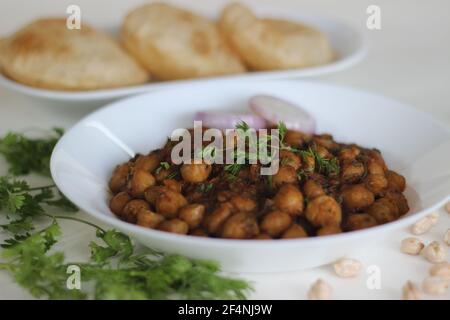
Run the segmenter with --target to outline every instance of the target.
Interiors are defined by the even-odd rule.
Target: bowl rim
[[[62,149],[66,138],[91,119],[102,113],[123,108],[123,104],[127,104],[137,101],[144,100],[149,96],[160,93],[168,93],[174,89],[146,93],[122,99],[108,104],[84,117],[69,129],[60,139],[53,150],[50,161],[51,174],[56,186],[64,195],[88,215],[108,225],[116,228],[126,233],[128,232],[133,236],[159,238],[166,241],[182,241],[188,244],[204,246],[208,244],[228,248],[238,246],[243,249],[257,248],[259,249],[272,247],[276,248],[283,247],[295,247],[299,245],[320,244],[332,241],[344,241],[371,236],[378,232],[384,232],[410,224],[441,207],[450,200],[450,193],[430,206],[412,214],[408,213],[404,216],[392,222],[365,229],[318,237],[311,237],[291,239],[276,239],[264,241],[255,239],[230,239],[181,235],[143,227],[130,223],[121,220],[114,215],[110,216],[97,210],[92,210],[81,204],[76,203],[67,191],[63,182],[59,180],[55,162],[60,149]],[[346,86],[313,81],[295,80],[274,80],[272,81],[263,81],[265,85],[276,84],[294,85],[298,86],[299,84],[319,86],[323,88],[329,88],[341,90],[351,93],[358,93],[395,103],[399,108],[416,113],[432,122],[438,127],[446,131],[450,138],[450,128],[440,121],[424,111],[417,109],[397,100],[375,93]],[[205,86],[204,83],[191,84],[193,83],[176,88],[177,90],[189,88],[193,86],[198,87]],[[252,86],[252,83],[235,83],[231,86]],[[208,84],[215,87],[217,83]]]

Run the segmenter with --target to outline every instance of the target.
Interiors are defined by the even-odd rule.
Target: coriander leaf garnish
[[[166,170],[170,169],[171,165],[167,162],[160,162],[159,166],[158,167],[155,171],[156,174],[159,174],[161,170]]]
[[[198,185],[196,189],[197,192],[203,193],[205,194],[209,192],[214,188],[214,184],[210,183],[202,183]]]

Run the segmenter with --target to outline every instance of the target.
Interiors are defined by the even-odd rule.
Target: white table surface
[[[432,114],[446,124],[450,126],[450,60],[450,21],[448,17],[450,2],[446,0],[413,1],[409,0],[308,0],[254,0],[249,4],[264,3],[333,16],[344,20],[365,31],[371,43],[370,52],[364,61],[357,66],[339,73],[318,77],[317,80],[360,88],[396,98]],[[363,262],[364,266],[377,265],[381,271],[381,290],[369,290],[366,285],[367,276],[365,268],[360,276],[350,280],[337,278],[329,266],[296,272],[269,274],[245,274],[239,275],[253,282],[255,289],[251,299],[305,299],[308,286],[320,276],[334,287],[333,299],[400,299],[401,288],[407,280],[422,282],[430,265],[421,257],[407,256],[399,252],[399,242],[410,233],[402,229],[375,245],[367,246],[362,253],[352,257]],[[4,36],[30,20],[40,16],[63,15],[68,4],[77,4],[82,8],[83,19],[99,27],[107,27],[117,25],[124,13],[144,1],[134,0],[123,1],[117,0],[39,0],[0,1],[0,37]],[[24,97],[0,88],[0,136],[10,130],[20,130],[26,128],[48,128],[54,126],[69,127],[93,108],[68,108]],[[87,244],[93,238],[93,231],[85,226],[70,222],[62,222],[64,236],[57,247],[65,251],[68,257],[78,260],[88,257]],[[14,283],[8,274],[0,271],[0,299],[30,299],[30,295]],[[226,1],[202,0],[172,1],[204,13],[217,12]],[[429,233],[421,237],[424,241],[441,240],[445,230],[450,227],[450,215],[441,210],[439,224]],[[371,31],[366,29],[366,9],[371,3],[381,7],[381,30]],[[0,175],[6,172],[5,164],[0,159]],[[450,293],[446,293],[441,299],[450,299]],[[5,235],[0,235],[1,241]]]

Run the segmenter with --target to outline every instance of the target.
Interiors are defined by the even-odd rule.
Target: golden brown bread
[[[114,40],[104,33],[96,30],[83,23],[81,30],[68,30],[65,19],[42,19],[29,24],[1,42],[0,47],[0,64],[5,75],[14,80],[35,87],[58,90],[88,90],[118,87],[143,83],[149,80],[148,72],[143,68],[130,56]]]
[[[140,60],[150,73],[160,79],[166,80],[191,78],[245,72],[244,67],[237,55],[233,53],[220,33],[216,25],[210,21],[193,13],[161,3],[152,3],[136,9],[127,15],[122,26],[122,37],[125,47]]]
[[[334,55],[330,45],[326,37],[319,31],[313,28],[297,23],[282,20],[270,19],[259,19],[244,5],[237,3],[233,3],[224,8],[220,18],[219,25],[220,29],[234,49],[251,69],[256,70],[271,70],[306,67],[328,63],[334,59]]]

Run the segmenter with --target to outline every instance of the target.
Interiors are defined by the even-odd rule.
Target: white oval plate
[[[275,10],[273,8],[258,8],[258,14],[270,16],[290,19],[294,21],[304,22],[321,30],[329,37],[333,48],[336,52],[338,56],[337,60],[331,63],[325,65],[314,67],[298,69],[263,72],[252,72],[236,75],[198,79],[158,82],[152,82],[142,85],[102,90],[75,92],[48,90],[36,88],[19,83],[0,74],[0,85],[20,93],[30,96],[59,101],[76,102],[79,104],[93,102],[100,103],[127,96],[183,85],[189,83],[219,81],[251,81],[296,78],[316,76],[339,71],[350,67],[358,63],[365,55],[367,51],[367,44],[361,32],[350,26],[345,23],[321,16],[302,14],[295,12],[288,12],[279,9]]]
[[[194,258],[219,260],[225,270],[253,272],[272,271],[285,271],[322,265],[362,248],[370,241],[379,241],[388,233],[407,226],[415,220],[435,209],[450,198],[450,131],[426,114],[393,100],[381,96],[346,88],[309,82],[278,81],[250,83],[238,81],[234,83],[191,85],[180,86],[175,90],[164,90],[118,101],[84,118],[64,135],[55,148],[51,160],[51,171],[56,184],[65,195],[83,210],[97,219],[134,237],[145,245],[165,252],[178,253]],[[410,213],[395,222],[365,230],[324,237],[271,241],[214,239],[179,235],[148,229],[124,222],[115,217],[108,208],[109,197],[107,184],[113,169],[118,164],[126,161],[136,153],[146,153],[162,146],[174,128],[192,127],[193,112],[204,110],[246,111],[248,98],[257,94],[274,95],[302,106],[317,119],[318,132],[331,132],[337,141],[357,143],[369,147],[375,147],[381,150],[389,167],[403,174],[407,180],[406,194],[411,208]]]

